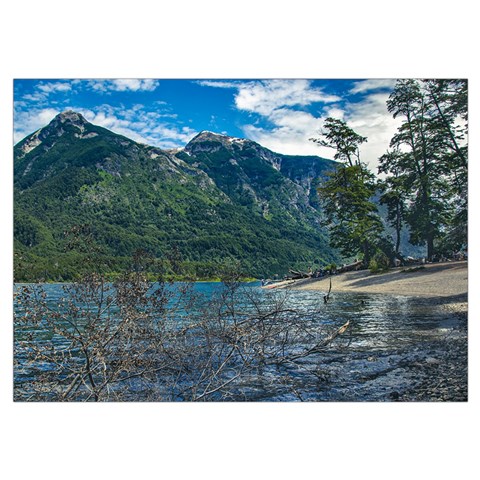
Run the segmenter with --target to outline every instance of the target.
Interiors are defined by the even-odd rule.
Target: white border
[[[474,212],[479,204],[477,196],[479,131],[475,105],[479,105],[477,59],[478,28],[472,2],[419,1],[407,0],[390,4],[376,0],[333,2],[264,2],[178,1],[173,6],[147,0],[108,2],[86,0],[72,5],[53,0],[13,2],[6,0],[0,6],[2,58],[0,110],[2,175],[1,242],[1,400],[2,477],[19,479],[96,478],[305,478],[309,477],[382,479],[429,478],[472,478],[471,471],[477,470],[477,448],[469,432],[478,432],[479,370],[477,306],[475,294],[470,297],[470,401],[466,404],[265,404],[230,405],[126,404],[101,405],[13,404],[11,397],[12,310],[11,305],[12,147],[12,78],[82,78],[95,77],[208,78],[289,77],[314,78],[468,77],[470,81],[470,236],[476,240],[478,232]],[[475,293],[478,263],[476,242],[470,242],[470,289]]]

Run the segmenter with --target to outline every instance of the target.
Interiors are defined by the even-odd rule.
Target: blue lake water
[[[438,383],[444,382],[445,375],[464,377],[466,372],[467,344],[467,328],[465,319],[447,313],[442,307],[443,299],[433,302],[426,298],[373,294],[334,293],[330,302],[325,305],[322,292],[308,291],[267,291],[260,288],[259,281],[243,287],[265,303],[281,302],[283,307],[303,312],[317,329],[328,328],[332,331],[349,321],[351,327],[318,356],[283,367],[281,372],[275,369],[266,369],[261,375],[249,373],[242,377],[229,400],[269,401],[389,401],[393,398],[415,400],[415,388],[420,388],[423,382],[438,374]],[[194,285],[194,292],[207,299],[220,294],[224,287],[220,283],[199,282]],[[64,295],[62,284],[44,285],[48,302],[56,306]],[[39,341],[43,340],[55,342],[55,338],[39,328],[36,334]],[[21,369],[16,369],[15,381],[17,386],[29,379]],[[279,378],[295,378],[295,388],[275,381],[277,374]],[[466,399],[466,377],[465,384],[452,400]],[[248,297],[243,307],[248,310]],[[177,322],[183,321],[181,311]],[[450,351],[454,343],[455,353]]]

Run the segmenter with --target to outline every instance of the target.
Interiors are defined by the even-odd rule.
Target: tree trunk
[[[431,233],[429,233],[427,239],[427,257],[428,261],[431,261],[434,253],[434,235]]]
[[[371,258],[370,246],[368,241],[364,241],[363,248],[364,257],[363,262],[364,260],[364,265],[368,268]]]
[[[398,255],[400,247],[401,233],[401,228],[400,211],[400,207],[399,203],[397,203],[396,222],[396,242],[395,251],[396,255]]]

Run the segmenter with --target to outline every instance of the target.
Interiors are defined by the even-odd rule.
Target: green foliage
[[[330,272],[335,272],[337,268],[337,264],[335,263],[330,263],[324,267],[324,270]]]
[[[383,231],[383,226],[377,212],[377,207],[372,200],[376,190],[375,177],[360,160],[358,146],[367,139],[357,134],[352,130],[341,120],[329,118],[325,123],[325,130],[322,134],[323,138],[313,140],[322,145],[331,146],[337,150],[336,158],[341,159],[345,162],[330,174],[327,180],[317,188],[330,230],[330,241],[332,246],[340,250],[347,257],[363,254],[364,262],[368,264]]]
[[[360,165],[359,146],[363,143],[367,142],[367,138],[360,135],[355,132],[343,121],[335,118],[330,117],[325,120],[324,129],[321,133],[321,138],[315,138],[309,139],[320,145],[335,149],[336,151],[334,158],[339,161],[348,164],[349,166]]]
[[[23,212],[24,211],[15,212],[14,219],[14,238],[24,247],[33,247],[45,242],[51,241],[51,237],[50,232],[46,229],[42,223],[30,215]]]
[[[384,272],[388,270],[389,266],[389,258],[382,251],[378,251],[372,258],[369,263],[368,267],[371,273],[375,274]]]

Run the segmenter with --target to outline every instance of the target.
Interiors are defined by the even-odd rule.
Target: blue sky
[[[305,80],[301,79],[231,80],[114,79],[110,80],[91,79],[37,80],[14,80],[14,143],[48,123],[59,112],[70,109],[80,112],[90,121],[140,142],[164,148],[182,147],[202,129],[256,141],[276,152],[288,154],[313,154],[331,158],[335,152],[308,141],[321,129],[324,119],[331,116],[345,120],[355,130],[368,138],[368,143],[362,146],[362,158],[374,169],[378,156],[384,153],[399,123],[386,110],[385,102],[395,83],[395,79]]]

